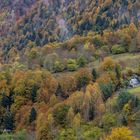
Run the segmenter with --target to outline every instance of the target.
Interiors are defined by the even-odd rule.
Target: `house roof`
[[[136,85],[140,83],[139,82],[136,78],[134,78],[130,80],[130,84]]]

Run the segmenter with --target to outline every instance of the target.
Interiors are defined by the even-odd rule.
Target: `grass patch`
[[[125,54],[120,54],[107,56],[113,58],[114,60],[120,63],[123,67],[123,68],[127,68],[134,69],[138,67],[140,63],[140,53],[136,53],[135,55],[131,53],[123,53]],[[94,67],[94,68],[98,68],[100,64],[99,60],[97,60],[88,64],[88,68],[91,69]]]
[[[140,53],[136,53],[135,55],[131,53],[124,53],[126,54],[112,55],[112,58],[121,63],[122,63],[124,68],[126,67],[130,68],[134,68],[133,69],[139,66],[140,60]]]
[[[133,88],[128,90],[128,92],[137,96],[140,98],[140,86]]]
[[[5,133],[0,135],[0,140],[25,140],[26,135],[26,131],[25,130],[21,130],[23,131],[20,131],[14,134],[10,133],[12,134],[8,133]]]

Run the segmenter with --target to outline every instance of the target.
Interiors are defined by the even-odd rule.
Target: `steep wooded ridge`
[[[117,0],[119,1],[111,0],[79,0],[27,0],[0,0],[1,17],[0,24],[2,24],[0,29],[0,33],[2,36],[1,40],[6,43],[0,45],[5,49],[8,49],[15,45],[19,49],[25,48],[30,40],[34,42],[38,46],[42,46],[50,42],[58,41],[62,41],[72,37],[72,36],[76,34],[81,35],[86,35],[90,31],[101,31],[108,28],[113,29],[117,29],[122,26],[128,24],[132,22],[138,27],[138,22],[140,18],[140,5],[139,0]]]
[[[0,140],[21,140],[111,140],[140,140],[140,61],[140,0],[0,0]]]

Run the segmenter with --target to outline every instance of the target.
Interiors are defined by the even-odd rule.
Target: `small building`
[[[138,87],[136,86],[140,85],[140,82],[138,77],[137,76],[133,76],[130,81],[129,84],[131,87]]]

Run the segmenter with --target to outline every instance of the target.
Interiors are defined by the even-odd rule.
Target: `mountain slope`
[[[87,140],[97,140],[101,139],[106,140],[110,138],[114,140],[123,138],[129,140],[136,139],[140,137],[140,107],[139,88],[137,89],[138,93],[136,95],[134,89],[130,89],[130,81],[135,80],[140,83],[140,5],[139,0],[0,0],[0,134],[0,139],[10,139],[62,140],[67,139],[76,140],[80,139]],[[6,131],[9,133],[4,133]]]
[[[4,48],[10,48],[15,45],[19,49],[25,48],[30,40],[34,42],[38,46],[42,46],[50,42],[58,41],[62,41],[72,37],[72,36],[76,34],[80,35],[84,35],[91,31],[100,31],[108,28],[111,29],[116,29],[124,25],[134,22],[137,27],[140,19],[140,9],[139,11],[140,5],[139,0],[120,0],[116,1],[112,0],[98,0],[94,1],[90,0],[83,1],[85,0],[37,0],[39,1],[33,0],[28,1],[22,0],[23,1],[13,0],[14,1],[8,0],[6,4],[5,1],[1,0],[1,11],[4,11],[9,16],[4,17],[3,24],[0,22],[3,26],[1,26],[0,34],[3,35],[2,40],[3,40],[0,46]],[[8,42],[5,40],[9,40]],[[0,13],[3,14],[3,12]]]

